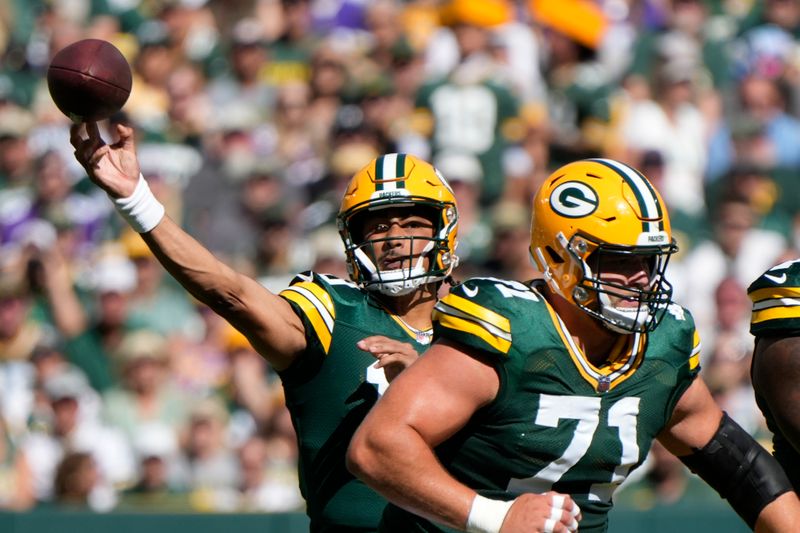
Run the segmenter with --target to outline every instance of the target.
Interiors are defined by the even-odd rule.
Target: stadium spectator
[[[124,511],[169,512],[177,512],[191,508],[188,489],[189,483],[185,457],[182,456],[174,431],[164,425],[156,424],[148,424],[139,428],[133,442],[133,449],[138,462],[138,477],[135,483],[122,491],[116,510]]]
[[[108,510],[116,504],[116,489],[134,481],[135,469],[132,451],[122,432],[101,422],[93,405],[97,403],[97,393],[91,389],[84,375],[74,367],[49,378],[41,384],[52,413],[52,422],[41,431],[29,433],[21,443],[21,448],[29,460],[33,474],[35,494],[38,501],[50,502],[55,496],[53,483],[59,463],[72,452],[84,452],[91,455],[99,471],[99,482],[91,484],[96,491],[96,510]]]
[[[11,102],[0,102],[0,183],[3,187],[4,197],[10,193],[25,193],[18,187],[24,187],[32,183],[34,162],[35,156],[29,143],[29,135],[36,121],[30,112]]]
[[[286,409],[282,390],[279,386],[277,377],[242,334],[229,326],[225,346],[229,360],[230,376],[225,388],[231,404],[230,410],[241,411],[239,426],[246,425],[242,428],[231,428],[233,432],[246,433],[247,437],[258,431],[270,426],[278,410]]]
[[[35,500],[32,474],[28,460],[24,453],[19,449],[8,430],[4,417],[0,414],[0,509],[14,511],[24,511],[33,507]]]
[[[750,304],[744,287],[735,279],[728,277],[722,280],[714,292],[715,324],[712,337],[707,340],[703,339],[704,345],[709,347],[708,363],[703,372],[703,377],[717,404],[741,425],[745,430],[756,438],[760,438],[764,435],[766,427],[756,404],[749,374],[753,344],[753,340],[748,331],[748,324],[750,316]]]
[[[184,453],[189,484],[192,488],[192,499],[197,502],[196,506],[199,511],[224,510],[229,506],[229,492],[238,485],[240,472],[236,463],[236,457],[229,440],[228,429],[229,413],[218,397],[209,397],[196,402],[190,410],[184,448]]]
[[[447,177],[459,206],[459,227],[461,231],[462,237],[459,241],[459,257],[474,264],[481,264],[486,257],[489,248],[492,242],[492,229],[485,213],[480,204],[481,192],[481,183],[483,176],[482,164],[474,154],[450,151],[441,151],[433,161],[435,167]]]
[[[105,500],[105,496],[99,493],[100,485],[100,477],[97,464],[91,454],[86,452],[70,452],[61,459],[56,469],[54,479],[53,496],[53,504],[57,507],[64,509],[79,510],[91,509],[97,511],[108,511],[114,502]]]
[[[66,338],[65,349],[68,359],[85,373],[92,387],[99,392],[103,392],[113,385],[119,382],[119,375],[113,365],[111,352],[119,346],[125,333],[133,326],[129,321],[129,299],[136,285],[136,275],[135,266],[118,246],[110,245],[101,250],[94,262],[87,271],[89,279],[85,282],[95,300],[95,307],[86,328],[82,331]]]
[[[103,397],[104,417],[107,422],[124,432],[129,442],[133,443],[138,433],[147,425],[160,425],[172,431],[176,440],[188,420],[191,399],[171,383],[169,346],[165,338],[153,330],[139,329],[125,334],[119,345],[111,354],[121,380],[120,385],[113,386],[106,390]]]
[[[30,314],[33,299],[26,274],[27,264],[26,255],[18,249],[8,246],[3,248],[0,266],[0,361],[6,362],[13,361],[26,361],[30,356],[32,351],[43,335],[41,324],[33,319]]]
[[[481,277],[463,282],[437,303],[434,317],[439,338],[420,360],[399,376],[355,433],[348,452],[348,465],[357,475],[391,500],[380,526],[387,531],[442,530],[432,522],[468,531],[529,531],[534,526],[546,531],[605,531],[615,488],[641,463],[655,438],[724,496],[751,528],[787,532],[800,518],[800,502],[777,462],[751,437],[717,407],[698,373],[700,342],[688,310],[670,303],[671,289],[664,275],[669,258],[676,250],[663,200],[639,172],[614,160],[577,161],[555,170],[534,197],[530,249],[544,280],[527,284]],[[542,514],[541,504],[554,500],[547,490],[569,493],[580,508],[571,502]],[[747,474],[732,477],[747,456],[752,457]]]
[[[503,195],[505,176],[502,163],[504,152],[512,142],[516,141],[519,128],[514,126],[519,114],[519,99],[503,74],[505,66],[497,62],[490,52],[491,28],[509,21],[512,6],[503,1],[455,0],[447,3],[446,15],[456,41],[459,60],[445,76],[428,81],[417,92],[415,105],[421,134],[426,136],[429,144],[428,149],[434,158],[442,150],[464,152],[478,157],[482,165],[481,196],[482,205],[488,205],[496,201]]]
[[[506,201],[496,205],[489,214],[489,218],[492,231],[491,246],[487,260],[480,266],[480,270],[486,274],[504,279],[511,279],[521,281],[540,276],[530,261],[530,255],[527,242],[530,231],[530,212],[528,207],[515,202]]]
[[[214,114],[214,121],[224,121],[226,115],[249,116],[255,122],[269,121],[275,100],[275,88],[268,83],[265,77],[269,60],[262,26],[256,19],[244,18],[236,23],[231,34],[228,71],[211,79],[206,92]]]
[[[269,449],[265,441],[261,437],[255,436],[247,440],[238,451],[238,459],[241,467],[242,477],[239,487],[240,501],[237,507],[240,511],[251,512],[287,512],[303,509],[304,503],[296,483],[289,484],[275,474],[275,469],[270,469]]]
[[[657,67],[651,78],[652,96],[632,103],[619,125],[621,138],[629,153],[625,159],[635,161],[645,150],[657,150],[663,155],[664,167],[661,189],[670,209],[693,217],[705,212],[703,178],[706,165],[706,133],[710,128],[698,105],[700,89],[692,76],[696,60],[667,58]]]

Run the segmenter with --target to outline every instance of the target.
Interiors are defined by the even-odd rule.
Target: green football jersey
[[[378,334],[411,343],[420,354],[430,342],[430,332],[414,332],[393,315],[366,291],[352,283],[332,276],[308,272],[298,275],[280,295],[290,303],[305,325],[307,349],[289,368],[279,373],[283,384],[287,404],[298,439],[300,488],[306,502],[313,532],[376,531],[386,501],[347,471],[345,463],[346,451],[353,433],[388,385],[383,370],[374,368],[376,361],[371,355],[357,348],[356,343],[363,338]]]
[[[755,337],[800,337],[800,260],[793,260],[774,266],[763,274],[748,287],[748,294],[753,303],[750,331]],[[796,489],[800,489],[800,455],[778,426],[766,400],[756,390],[756,401],[764,416],[768,427],[773,434],[773,454],[783,467]]]
[[[632,470],[646,458],[653,439],[665,427],[679,398],[698,374],[700,344],[692,318],[686,309],[673,304],[654,332],[622,336],[605,366],[594,367],[575,343],[561,320],[533,285],[487,278],[473,278],[454,288],[437,305],[434,314],[436,335],[482,351],[494,358],[500,379],[499,393],[492,403],[476,412],[464,428],[436,449],[437,456],[454,477],[487,497],[509,500],[524,492],[541,493],[551,490],[572,495],[583,512],[580,531],[606,531],[613,492]],[[381,531],[440,531],[444,530],[391,504],[384,514]]]
[[[504,190],[505,175],[503,168],[503,153],[509,144],[507,131],[512,130],[519,113],[519,103],[512,91],[504,84],[489,80],[461,83],[448,80],[437,80],[421,87],[417,95],[415,104],[418,109],[429,111],[433,119],[433,130],[430,138],[434,154],[444,151],[458,151],[474,155],[480,160],[483,173],[481,184],[481,201],[485,206],[497,202]]]

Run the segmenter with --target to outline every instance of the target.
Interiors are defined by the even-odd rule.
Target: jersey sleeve
[[[702,350],[702,343],[693,318],[688,310],[674,303],[669,306],[666,315],[658,327],[660,342],[666,342],[665,349],[660,357],[666,359],[675,370],[674,385],[667,404],[666,419],[670,418],[673,410],[683,394],[687,390],[701,370],[700,361]]]
[[[663,318],[654,332],[650,333],[651,339],[658,347],[659,358],[667,362],[673,367],[681,369],[687,374],[693,376],[700,372],[700,358],[702,350],[702,343],[693,316],[689,310],[673,302],[668,308]]]
[[[517,282],[510,282],[485,278],[476,278],[464,282],[452,288],[449,294],[437,302],[433,314],[435,336],[452,340],[472,348],[503,357],[507,356],[512,346],[512,318],[513,310],[507,303],[502,291],[516,291],[520,294],[535,294],[526,286]]]
[[[300,317],[304,324],[306,340],[309,346],[317,346],[326,356],[330,348],[336,317],[336,311],[329,284],[323,277],[315,273],[308,271],[297,275],[286,289],[278,294],[288,301],[296,314]]]
[[[766,336],[800,336],[800,260],[795,260],[775,266],[763,274],[751,284],[748,290],[748,295],[752,302],[752,311],[750,329],[751,334],[757,337]]]

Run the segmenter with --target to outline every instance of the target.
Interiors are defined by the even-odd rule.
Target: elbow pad
[[[703,448],[695,449],[691,455],[679,458],[689,469],[700,477],[720,494],[752,529],[762,509],[782,494],[793,490],[789,480],[777,461],[755,440],[724,412],[718,431]]]

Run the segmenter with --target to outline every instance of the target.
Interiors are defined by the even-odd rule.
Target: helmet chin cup
[[[635,332],[642,332],[646,330],[648,319],[651,313],[649,307],[646,303],[641,303],[637,307],[626,308],[613,306],[607,294],[599,293],[598,298],[599,311],[605,326],[615,332],[625,334]]]
[[[362,282],[365,289],[389,296],[401,296],[416,291],[420,286],[442,280],[447,276],[445,275],[434,276],[429,274],[423,266],[426,257],[429,253],[431,246],[426,246],[425,251],[418,258],[415,264],[407,268],[403,268],[383,271],[379,270],[362,248],[355,249],[355,254],[362,271],[369,278]]]

